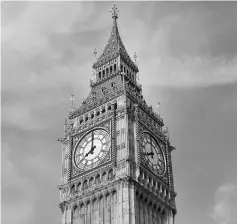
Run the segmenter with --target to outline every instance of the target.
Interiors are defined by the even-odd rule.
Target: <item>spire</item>
[[[115,4],[112,9],[112,11],[110,11],[112,14],[112,18],[116,20],[118,18],[118,14],[119,10],[117,8]]]
[[[138,69],[134,62],[131,60],[125,48],[120,36],[117,23],[118,15],[119,10],[117,8],[115,4],[110,12],[112,13],[113,24],[110,36],[107,44],[104,49],[102,54],[98,57],[98,59],[93,65],[94,68],[99,66],[105,61],[109,58],[114,58],[118,56],[119,55],[126,59],[127,60],[131,62],[129,63],[133,64],[133,66],[138,72]]]

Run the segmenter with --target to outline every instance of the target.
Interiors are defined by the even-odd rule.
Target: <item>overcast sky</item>
[[[165,123],[169,128],[171,142],[178,149],[172,153],[177,209],[176,224],[237,224],[237,66],[237,2],[214,2],[210,3],[186,2],[119,2],[117,5],[120,11],[118,22],[120,35],[130,56],[137,51],[140,80],[147,103],[154,106],[160,100]],[[111,11],[112,2],[3,2],[2,7],[2,125],[2,224],[26,224],[59,223],[60,217],[58,184],[60,180],[61,146],[56,140],[63,135],[63,123],[68,114],[69,102],[69,95],[75,93],[76,104],[80,104],[89,92],[89,80],[92,74],[93,52],[95,47],[100,54],[107,43],[112,26]]]

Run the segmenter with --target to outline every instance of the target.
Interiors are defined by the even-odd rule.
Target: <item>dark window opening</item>
[[[96,184],[98,184],[100,183],[100,175],[97,175],[96,178],[96,182],[95,180]]]
[[[83,184],[83,188],[84,190],[87,189],[88,186],[87,181],[86,179]]]
[[[112,180],[113,176],[113,170],[110,170],[108,174],[108,179],[111,180]]]
[[[106,181],[106,172],[104,172],[102,176],[102,181]]]
[[[89,185],[90,187],[93,186],[93,177],[92,177],[89,182]]]
[[[80,191],[81,189],[80,190],[81,186],[81,182],[79,182],[77,186],[77,190]]]

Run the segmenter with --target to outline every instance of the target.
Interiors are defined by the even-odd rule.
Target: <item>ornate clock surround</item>
[[[114,120],[114,116],[111,117],[113,118],[110,118],[100,123],[95,124],[95,125],[75,134],[71,136],[69,140],[70,144],[70,152],[69,156],[70,168],[69,172],[68,179],[74,179],[80,176],[85,175],[90,172],[100,168],[103,166],[112,165],[110,164],[115,164],[115,151],[114,153],[115,147],[115,143]],[[106,156],[105,157],[97,166],[85,171],[78,168],[77,167],[74,163],[74,153],[77,145],[85,135],[92,131],[98,129],[102,129],[104,130],[109,134],[110,138],[110,149]]]
[[[136,132],[137,145],[138,149],[137,158],[137,164],[143,169],[148,171],[155,175],[162,181],[166,184],[170,184],[169,181],[169,175],[170,170],[169,167],[168,154],[166,145],[166,141],[165,137],[160,135],[160,132],[155,129],[151,122],[147,122],[147,120],[143,115],[144,112],[139,108],[136,108],[136,115],[135,113],[136,120],[137,134]],[[144,155],[143,157],[142,140],[142,136],[144,132],[151,134],[155,139],[161,148],[163,152],[164,158],[165,159],[166,169],[163,175],[158,175],[147,166],[145,164]]]
[[[144,164],[149,167],[150,170],[160,177],[165,175],[167,169],[167,165],[165,157],[165,151],[164,153],[165,147],[161,147],[161,143],[158,143],[157,139],[156,138],[151,132],[145,131],[142,134],[141,138],[142,152],[142,156],[143,164]],[[153,155],[149,155],[145,154],[150,152],[146,152],[143,150],[146,150],[146,144],[150,144],[150,141],[151,141],[151,145],[152,149]],[[158,159],[157,165],[152,162],[151,161],[154,155],[155,158],[155,155],[153,154],[157,154],[157,161]],[[163,171],[160,171],[161,168],[160,167],[163,162]],[[158,167],[155,169],[152,167],[154,166]],[[150,140],[149,142],[147,138],[150,138]],[[151,138],[152,139],[154,140],[152,142]],[[158,154],[161,154],[159,157]],[[146,136],[151,136],[149,137]],[[151,156],[151,160],[150,158]]]

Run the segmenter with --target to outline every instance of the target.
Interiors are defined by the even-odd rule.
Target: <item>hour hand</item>
[[[152,157],[153,159],[154,153],[155,152],[146,152],[145,154]]]
[[[91,150],[85,154],[85,156],[86,158],[89,154]]]
[[[93,154],[93,152],[96,147],[97,146],[93,146],[90,150],[90,151],[85,154],[85,158],[86,157],[90,154]]]
[[[93,146],[90,151],[91,154],[93,154],[93,152],[96,147],[97,146]]]

